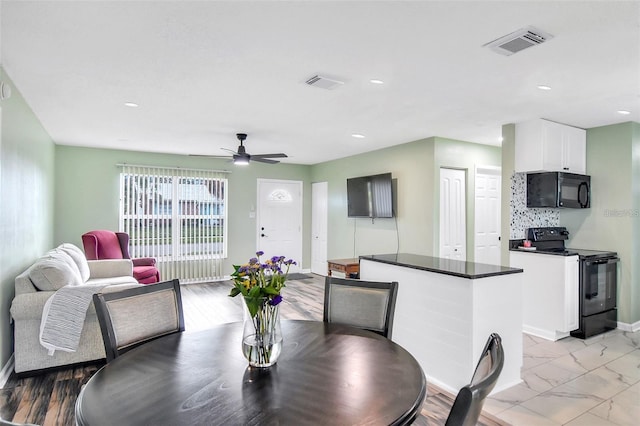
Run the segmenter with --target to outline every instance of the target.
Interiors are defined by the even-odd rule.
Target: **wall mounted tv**
[[[347,193],[348,217],[387,218],[393,217],[392,173],[385,173],[376,175],[357,177],[347,179]]]

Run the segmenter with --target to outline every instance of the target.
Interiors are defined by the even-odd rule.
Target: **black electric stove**
[[[565,248],[565,241],[569,238],[569,233],[565,227],[543,227],[539,228],[528,228],[528,238],[531,242],[532,247],[536,247],[537,252],[566,256],[577,255],[580,263],[579,268],[579,329],[572,331],[570,335],[583,339],[609,330],[617,328],[617,310],[616,306],[617,286],[617,263],[619,259],[616,252],[584,249]]]
[[[568,239],[569,233],[565,227],[538,227],[538,228],[528,228],[528,238],[532,243],[532,247],[536,247],[537,252],[544,252],[566,256],[577,255],[582,259],[592,259],[613,257],[617,257],[617,253],[610,251],[601,251],[597,250],[569,248],[565,247],[565,241]]]

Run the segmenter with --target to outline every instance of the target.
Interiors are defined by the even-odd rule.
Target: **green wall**
[[[511,178],[515,170],[515,123],[502,125],[502,171],[501,212],[501,235],[503,244],[501,246],[501,255],[502,265],[510,265],[509,246],[508,242],[510,237],[511,218],[510,203],[512,195]]]
[[[571,246],[579,248],[616,251],[621,259],[618,268],[618,320],[630,324],[640,321],[640,271],[639,266],[640,251],[638,245],[640,231],[640,123],[627,122],[620,124],[587,129],[587,174],[591,175],[591,208],[583,210],[561,209],[560,214],[560,224],[567,227],[571,236]]]
[[[310,166],[285,164],[269,165],[254,162],[248,167],[234,166],[224,159],[214,159],[165,154],[75,147],[58,145],[55,151],[56,188],[54,243],[70,242],[82,247],[81,235],[91,229],[118,229],[119,179],[120,168],[116,165],[121,163],[155,166],[221,170],[229,170],[228,232],[231,237],[228,244],[228,257],[224,265],[225,270],[232,273],[232,264],[244,262],[256,251],[256,219],[250,217],[250,212],[255,211],[258,178],[303,181],[303,259],[299,260],[304,268],[310,268],[310,221],[311,201]]]
[[[0,363],[4,367],[13,352],[13,338],[12,328],[9,322],[9,308],[14,295],[14,279],[38,257],[52,247],[53,234],[54,148],[53,142],[4,70],[0,67],[0,80],[11,86],[13,96],[1,102],[0,177],[0,257]]]
[[[365,254],[393,253],[397,251],[428,255],[438,254],[439,178],[440,166],[467,170],[467,260],[473,260],[473,220],[474,198],[473,191],[475,166],[500,166],[500,148],[441,138],[429,138],[312,166],[312,182],[328,181],[329,200],[328,235],[328,258],[356,257]],[[347,218],[346,178],[387,172],[391,172],[395,182],[397,218],[392,219]]]

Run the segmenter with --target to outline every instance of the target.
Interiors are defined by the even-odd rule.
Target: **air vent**
[[[508,56],[523,50],[527,48],[536,46],[554,37],[552,35],[532,27],[527,27],[522,29],[521,29],[483,45],[483,47],[488,47],[500,54]]]
[[[329,90],[331,90],[345,83],[344,82],[317,75],[315,75],[307,80],[306,83],[311,86]]]

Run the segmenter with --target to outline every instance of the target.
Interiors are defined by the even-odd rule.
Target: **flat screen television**
[[[376,175],[357,177],[347,179],[347,193],[348,217],[387,218],[393,217],[392,177],[391,173],[385,173]]]

